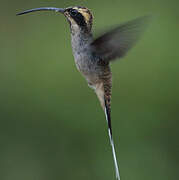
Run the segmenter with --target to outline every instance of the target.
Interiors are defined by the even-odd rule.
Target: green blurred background
[[[95,0],[83,1],[48,0],[44,1],[36,0],[27,1],[23,0],[0,0],[0,113],[0,180],[81,180],[111,180],[115,178],[111,149],[108,138],[106,124],[103,112],[93,91],[89,89],[85,80],[76,70],[71,50],[69,25],[63,16],[50,12],[35,13],[19,17],[14,16],[17,12],[31,8],[46,6],[64,7],[77,5],[86,6],[91,9],[94,15],[94,29],[96,33],[109,28],[113,25],[147,14],[152,14],[156,17],[136,47],[122,60],[112,64],[113,78],[112,121],[114,137],[122,180],[177,180],[179,167],[179,143],[178,122],[179,114],[178,110],[179,104],[179,52],[178,48],[179,32],[178,14],[179,0],[108,0],[99,1]]]

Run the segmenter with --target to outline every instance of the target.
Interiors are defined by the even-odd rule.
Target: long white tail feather
[[[113,157],[115,168],[116,176],[117,180],[120,180],[120,177],[118,165],[116,155],[114,144],[113,139],[111,135],[110,127],[109,129],[108,127],[108,131],[111,147],[112,145],[112,151]],[[105,113],[107,124],[108,122],[108,118],[106,108],[105,109]]]

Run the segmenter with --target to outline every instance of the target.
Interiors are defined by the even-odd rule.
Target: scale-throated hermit
[[[71,41],[73,53],[75,61],[77,68],[85,78],[89,86],[93,88],[98,97],[105,114],[108,125],[108,130],[110,142],[111,143],[114,162],[116,174],[116,179],[120,180],[120,178],[114,145],[112,136],[111,117],[111,106],[110,108],[111,100],[112,74],[110,68],[110,64],[113,60],[118,59],[124,56],[136,43],[139,39],[140,35],[143,30],[149,19],[149,16],[141,17],[136,19],[120,25],[110,31],[105,33],[101,36],[94,39],[92,33],[92,29],[93,17],[91,12],[85,7],[76,6],[76,7],[61,8],[47,7],[37,8],[25,11],[17,14],[18,15],[26,14],[31,12],[40,11],[54,11],[63,14],[69,22],[71,31]]]

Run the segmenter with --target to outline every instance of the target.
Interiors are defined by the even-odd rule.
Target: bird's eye
[[[71,9],[70,11],[70,15],[75,16],[78,14],[78,11],[74,9]]]

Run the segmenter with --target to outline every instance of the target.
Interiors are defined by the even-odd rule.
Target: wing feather
[[[140,38],[141,35],[144,30],[150,19],[150,16],[143,16],[145,17],[140,17],[136,19],[120,25],[117,27],[99,37],[93,41],[91,45],[93,53],[100,57],[103,61],[107,61],[107,62],[117,59],[115,58],[120,58],[124,56],[136,43]]]

